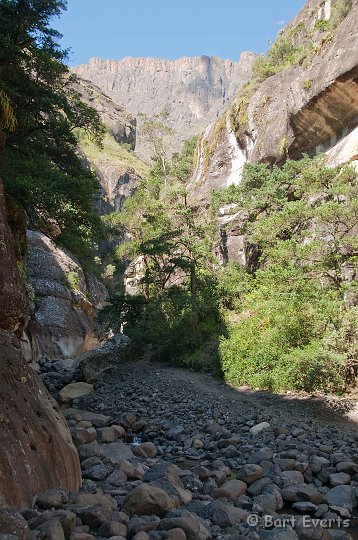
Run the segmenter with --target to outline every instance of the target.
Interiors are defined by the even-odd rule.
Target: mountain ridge
[[[227,60],[203,55],[198,57],[184,57],[174,60],[140,57],[126,57],[119,60],[104,60],[93,57],[88,64],[83,64],[72,69],[73,72],[97,85],[101,90],[136,117],[140,112],[150,117],[167,110],[168,114],[167,124],[175,131],[177,143],[171,150],[177,150],[183,140],[203,131],[209,122],[215,120],[232,101],[243,84],[247,82],[251,76],[251,67],[256,57],[256,53],[242,52],[238,61]],[[137,150],[143,150],[139,123]]]

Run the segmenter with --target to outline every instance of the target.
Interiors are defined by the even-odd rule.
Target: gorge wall
[[[142,174],[146,172],[147,168],[132,152],[136,146],[137,134],[137,120],[126,110],[101,91],[99,87],[87,80],[77,77],[73,85],[82,101],[94,108],[99,114],[106,131],[101,149],[85,136],[81,137],[80,146],[81,151],[88,166],[93,169],[100,183],[100,190],[96,202],[96,206],[101,215],[119,210],[125,198],[132,195],[139,181]]]
[[[55,403],[35,373],[30,367],[21,353],[19,337],[28,318],[26,289],[18,271],[19,262],[16,256],[15,241],[8,223],[8,216],[2,183],[0,181],[0,276],[1,280],[0,297],[1,312],[0,321],[0,435],[1,442],[0,459],[0,504],[7,504],[17,508],[26,505],[30,506],[35,495],[52,487],[59,486],[76,491],[81,481],[79,459],[66,424]]]
[[[174,129],[175,134],[173,148],[178,149],[182,141],[204,130],[208,123],[218,117],[225,108],[230,105],[238,90],[251,77],[251,67],[256,55],[249,52],[241,53],[239,61],[222,60],[216,57],[184,57],[174,61],[151,58],[125,58],[121,60],[103,60],[96,58],[91,59],[89,63],[73,68],[75,73],[97,85],[116,102],[121,104],[132,114],[137,116],[140,112],[150,116],[168,111],[168,125]],[[144,146],[139,133],[137,150],[143,150]]]
[[[284,47],[284,39],[291,40],[301,54],[300,58],[275,74],[260,82],[253,78],[246,92],[240,92],[229,111],[207,128],[200,142],[197,169],[188,187],[188,196],[192,205],[206,207],[210,202],[212,190],[221,189],[233,184],[240,184],[245,163],[255,163],[282,164],[287,158],[298,159],[304,154],[315,155],[325,152],[327,164],[333,166],[346,162],[357,163],[358,157],[358,24],[358,1],[342,2],[346,8],[346,16],[334,27],[331,20],[339,4],[333,0],[309,0],[304,7],[279,35],[276,44]],[[246,218],[229,206],[219,209],[218,224],[223,243],[220,248],[223,259],[237,259],[248,265],[249,260],[245,254],[247,249],[242,225]]]
[[[67,250],[56,244],[56,227],[46,230],[27,230],[27,251],[25,263],[32,300],[32,315],[21,340],[23,353],[28,361],[36,360],[44,355],[50,358],[72,358],[99,345],[100,341],[97,330],[96,313],[105,303],[108,293],[101,281],[83,269],[80,262]],[[136,139],[136,120],[97,87],[88,81],[79,78],[71,83],[82,101],[96,109],[107,131],[101,148],[87,138],[85,134],[80,134],[80,151],[86,165],[94,171],[101,187],[94,203],[101,216],[119,210],[125,198],[132,195],[146,167],[132,152]],[[106,242],[101,242],[101,253],[110,247]]]

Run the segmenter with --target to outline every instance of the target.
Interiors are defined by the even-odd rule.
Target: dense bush
[[[229,324],[229,335],[221,340],[220,351],[223,371],[227,379],[237,384],[276,390],[283,389],[341,391],[354,380],[357,368],[355,343],[358,335],[356,308],[347,299],[357,295],[357,284],[349,276],[357,270],[357,238],[354,232],[358,216],[358,184],[356,171],[348,167],[326,168],[320,159],[305,158],[297,162],[289,161],[281,168],[275,167],[271,170],[266,165],[248,165],[241,186],[214,195],[214,205],[220,205],[222,201],[236,204],[235,210],[245,209],[249,216],[244,226],[249,240],[259,245],[262,251],[260,268],[254,276],[239,279],[235,289],[236,278],[232,279],[232,266],[225,270],[227,275],[222,282],[231,284],[221,289],[224,298],[229,294],[234,301],[225,300],[226,307],[240,311],[233,324]]]

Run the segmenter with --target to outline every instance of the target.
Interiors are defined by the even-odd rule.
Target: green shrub
[[[353,0],[335,0],[332,6],[331,15],[329,22],[332,29],[335,29],[345,18],[351,10],[353,4]]]
[[[311,160],[307,157],[299,161],[287,161],[283,167],[270,169],[267,165],[247,165],[242,182],[235,190],[226,190],[213,200],[228,200],[236,205],[236,211],[244,209],[249,217],[245,225],[248,242],[258,245],[262,253],[260,268],[248,281],[233,266],[223,273],[218,286],[223,307],[230,311],[226,318],[231,321],[227,336],[221,339],[219,352],[225,379],[236,384],[273,390],[340,391],[353,384],[357,373],[357,361],[358,309],[346,306],[346,298],[353,297],[357,291],[356,284],[345,280],[345,268],[357,265],[357,259],[353,248],[349,253],[344,246],[357,246],[356,238],[352,232],[358,208],[357,191],[358,174],[349,167],[326,168],[320,159]],[[343,233],[340,223],[345,223],[348,229]]]
[[[315,30],[319,30],[323,31],[329,29],[330,25],[330,22],[327,20],[323,19],[319,19],[315,22],[314,29]]]
[[[345,390],[344,371],[344,365],[346,358],[344,354],[325,348],[323,343],[319,340],[312,342],[302,349],[298,348],[291,351],[283,358],[283,362],[288,366],[287,373],[287,377],[291,382],[291,386],[296,390],[310,392],[313,390],[327,392],[341,392]]]
[[[72,290],[79,290],[80,288],[80,279],[79,274],[75,271],[71,271],[66,274],[66,285]]]
[[[295,46],[292,40],[291,36],[279,36],[275,42],[272,45],[266,55],[259,56],[254,63],[253,68],[253,77],[260,82],[293,64],[298,60],[302,52],[302,47]]]

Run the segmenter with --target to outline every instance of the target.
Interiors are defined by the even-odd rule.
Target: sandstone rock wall
[[[19,342],[13,335],[0,329],[0,349],[1,353],[0,370],[0,436],[1,440],[0,459],[0,502],[18,508],[25,505],[30,506],[35,495],[53,487],[62,487],[75,491],[79,488],[81,476],[78,457],[65,422],[56,405],[35,373],[28,365],[20,353]]]
[[[0,505],[5,504],[15,507],[30,506],[35,495],[40,492],[52,487],[59,486],[76,491],[80,484],[80,470],[78,456],[72,443],[70,434],[63,419],[42,383],[26,362],[20,351],[20,344],[16,334],[20,335],[27,317],[27,301],[26,292],[18,271],[13,239],[8,223],[3,187],[0,182],[0,350]]]
[[[308,65],[294,65],[269,78],[262,83],[250,101],[248,112],[249,122],[247,135],[242,144],[247,148],[247,142],[252,141],[247,158],[252,162],[261,162],[278,163],[284,158],[283,149],[287,152],[288,156],[297,159],[304,153],[314,154],[322,149],[327,150],[336,145],[341,138],[356,127],[358,122],[358,2],[355,1],[348,15],[332,33],[326,43],[320,45]],[[322,2],[308,2],[300,17],[310,27],[318,20]]]
[[[126,198],[131,197],[134,193],[140,181],[141,177],[132,169],[119,166],[104,157],[104,158],[93,163],[93,169],[96,173],[101,185],[101,192],[96,201],[96,208],[102,216],[113,212],[119,212]]]
[[[78,94],[82,102],[86,103],[95,109],[99,114],[102,121],[118,143],[124,143],[128,144],[134,149],[136,141],[136,119],[121,106],[118,104],[122,102],[115,102],[98,87],[90,81],[86,80],[81,77],[76,77],[71,86]]]
[[[200,166],[189,186],[191,200],[200,204],[207,204],[212,189],[219,189],[231,184],[240,182],[244,164],[248,162],[280,163],[288,157],[298,159],[305,153],[312,155],[323,152],[327,153],[329,163],[334,165],[347,161],[358,161],[357,133],[358,117],[358,2],[355,0],[346,18],[327,36],[323,44],[318,31],[313,29],[318,20],[328,20],[332,12],[332,1],[310,0],[284,30],[283,35],[287,35],[293,28],[302,28],[295,35],[296,45],[304,47],[308,32],[316,47],[311,59],[287,68],[263,81],[250,99],[247,113],[248,124],[235,145],[231,125],[236,122],[236,127],[240,128],[235,112],[235,102],[230,113],[233,121],[229,124],[215,123],[208,128],[202,140],[199,163],[205,163],[205,167]]]
[[[247,161],[247,153],[245,149],[241,148],[236,138],[230,122],[230,112],[226,112],[221,118],[219,122],[210,124],[206,130],[199,145],[199,152],[196,170],[187,188],[190,202],[195,205],[207,205],[210,201],[211,191],[224,188],[232,184],[238,184],[241,178],[244,166]]]

